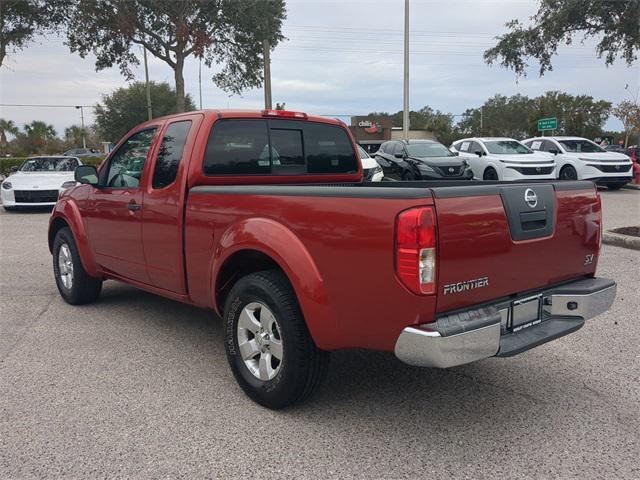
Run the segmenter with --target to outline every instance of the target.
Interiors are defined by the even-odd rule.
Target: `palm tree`
[[[24,126],[24,130],[26,134],[29,150],[36,152],[43,151],[49,140],[53,140],[56,136],[56,132],[53,126],[41,121],[34,120],[31,123]]]
[[[17,135],[19,131],[17,127],[14,122],[10,120],[0,119],[0,148],[4,154],[7,144],[7,135],[9,134],[13,135]]]

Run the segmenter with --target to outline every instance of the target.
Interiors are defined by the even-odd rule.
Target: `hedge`
[[[10,171],[13,166],[19,166],[29,157],[9,157],[7,158],[0,158],[0,175],[8,176],[11,172]],[[98,156],[94,157],[84,157],[80,159],[83,164],[96,166],[100,164],[104,158],[103,156]]]

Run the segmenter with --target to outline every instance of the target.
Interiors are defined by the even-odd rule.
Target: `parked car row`
[[[496,137],[476,137],[457,140],[449,148],[433,140],[392,140],[381,143],[373,158],[381,168],[383,177],[378,175],[375,180],[365,177],[365,181],[391,180],[396,181],[425,180],[472,180],[495,181],[540,180],[593,180],[596,184],[617,190],[633,179],[632,160],[623,153],[606,150],[587,138],[568,137],[540,137],[528,139],[522,142],[510,138]],[[364,159],[371,157],[365,151],[360,152]],[[370,141],[364,145],[369,147],[374,144]]]

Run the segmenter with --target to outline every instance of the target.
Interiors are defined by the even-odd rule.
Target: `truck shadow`
[[[197,382],[200,375],[235,392],[230,393],[248,414],[259,413],[274,420],[282,420],[299,425],[319,425],[339,431],[349,424],[352,428],[371,430],[371,434],[381,434],[399,437],[421,435],[437,435],[428,441],[437,441],[439,435],[455,437],[469,433],[499,436],[513,427],[522,430],[533,421],[540,429],[579,409],[579,402],[598,400],[599,392],[587,391],[573,365],[553,368],[554,359],[543,357],[543,364],[534,369],[519,357],[515,360],[489,359],[474,364],[446,370],[416,368],[403,364],[390,353],[356,350],[333,352],[328,377],[319,391],[307,403],[277,412],[268,411],[250,401],[237,386],[227,365],[224,352],[222,322],[213,312],[188,306],[143,292],[121,284],[109,283],[99,302],[100,308],[125,314],[127,322],[140,322],[141,331],[152,336],[154,332],[170,330],[172,346],[188,355],[211,359],[203,369],[196,370],[190,381]],[[549,412],[558,412],[556,418]]]

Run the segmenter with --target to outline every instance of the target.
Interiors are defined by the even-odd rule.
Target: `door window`
[[[150,128],[136,133],[127,139],[120,147],[111,158],[107,167],[101,174],[100,184],[107,187],[118,188],[137,188],[139,185],[143,169],[156,129],[157,128]]]
[[[403,154],[404,151],[404,147],[402,143],[398,142],[395,146],[393,151],[393,155],[399,154]]]
[[[158,189],[163,188],[173,183],[176,178],[179,164],[182,158],[184,148],[191,126],[192,122],[190,120],[171,123],[166,131],[159,149],[156,161],[152,185],[154,189]]]

